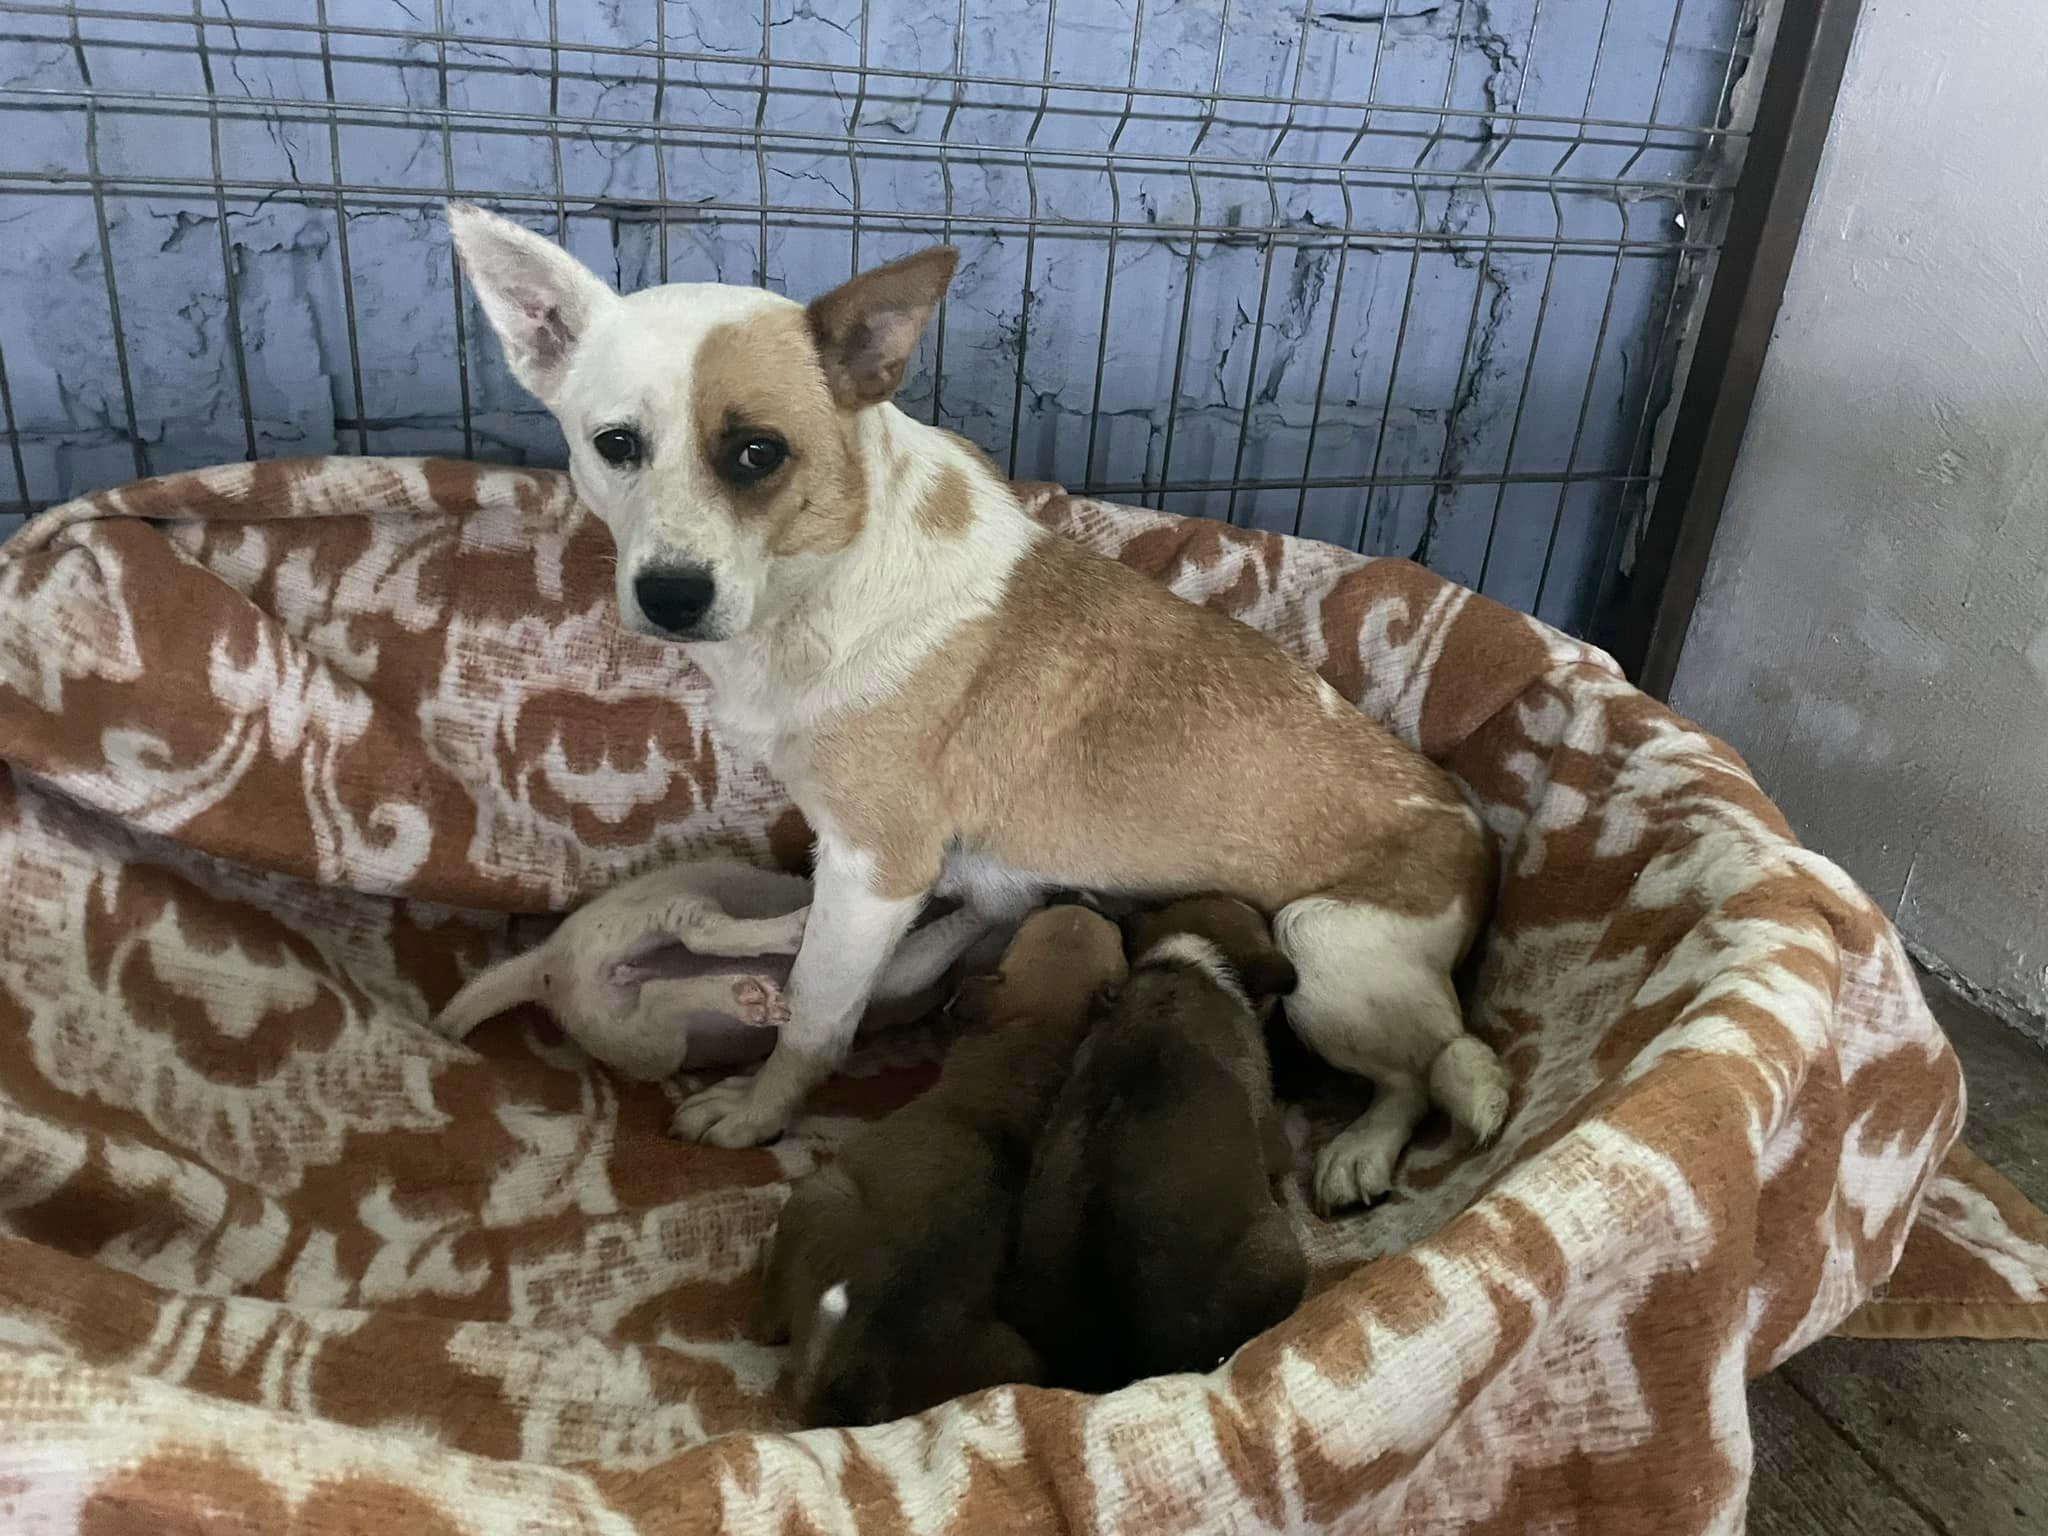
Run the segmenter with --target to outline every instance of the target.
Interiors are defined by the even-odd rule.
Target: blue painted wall
[[[1409,555],[1568,625],[1582,622],[1608,556],[1609,535],[1645,453],[1643,424],[1679,261],[1678,182],[1724,175],[1709,139],[1736,41],[1742,0],[1411,0],[1302,6],[1279,0],[872,0],[768,0],[765,110],[762,12],[720,0],[556,0],[560,68],[550,71],[548,0],[328,0],[324,49],[310,0],[202,0],[203,29],[177,0],[129,1],[161,21],[0,15],[0,338],[24,483],[0,460],[0,499],[44,503],[129,477],[262,453],[450,453],[557,463],[556,430],[506,374],[474,304],[457,297],[437,195],[491,193],[626,288],[667,278],[755,281],[810,295],[867,265],[949,233],[966,253],[941,339],[934,333],[904,403],[970,435],[1023,474],[1112,487],[1253,482],[1251,490],[1175,491],[1166,505]],[[1218,85],[1226,97],[1375,102],[1380,108],[1197,101]],[[1305,490],[1301,480],[1382,481]]]

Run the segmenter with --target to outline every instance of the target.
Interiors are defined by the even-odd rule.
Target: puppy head
[[[954,273],[957,251],[938,246],[863,274],[806,306],[766,290],[725,284],[667,284],[621,298],[564,249],[515,223],[465,203],[448,205],[456,249],[517,378],[555,414],[569,442],[571,474],[581,499],[609,526],[618,550],[618,603],[623,625],[643,633],[697,643],[729,639],[774,621],[794,605],[816,560],[849,546],[864,526],[868,493],[858,446],[860,412],[893,396],[921,332]]]
[[[968,979],[955,1006],[955,1014],[971,1025],[1027,1015],[1080,1017],[1099,988],[1123,980],[1127,968],[1121,936],[1115,922],[1083,905],[1065,904],[1044,908],[1026,918],[1005,949],[995,973]]]
[[[1124,931],[1132,955],[1141,956],[1174,935],[1191,935],[1212,943],[1230,965],[1247,995],[1255,1004],[1292,993],[1297,985],[1296,969],[1275,944],[1269,924],[1257,910],[1242,901],[1219,895],[1205,895],[1178,900],[1156,911],[1140,912],[1125,920]]]

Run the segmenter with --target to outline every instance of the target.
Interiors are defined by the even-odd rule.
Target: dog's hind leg
[[[722,958],[793,955],[799,951],[810,913],[809,904],[772,917],[736,917],[705,898],[691,897],[668,904],[654,921],[659,930],[697,955]]]
[[[1287,906],[1274,919],[1275,940],[1297,969],[1300,983],[1285,1005],[1290,1023],[1303,1040],[1330,1064],[1372,1080],[1376,1093],[1368,1111],[1330,1143],[1318,1157],[1314,1187],[1318,1206],[1326,1213],[1374,1200],[1391,1188],[1396,1163],[1431,1102],[1431,1069],[1452,1043],[1466,1037],[1451,974],[1464,948],[1467,920],[1455,906],[1436,917],[1413,917],[1355,901],[1313,896]]]
[[[1511,1080],[1505,1065],[1486,1043],[1466,1033],[1444,1047],[1430,1067],[1428,1081],[1430,1097],[1475,1144],[1483,1146],[1494,1141],[1506,1119],[1509,1104]]]
[[[1034,877],[1008,870],[992,861],[970,855],[952,858],[942,874],[937,893],[960,899],[961,908],[910,932],[897,948],[875,989],[878,1000],[913,996],[940,980],[956,963],[1000,930],[1007,931],[1044,900],[1044,886]]]
[[[895,1000],[911,997],[936,983],[987,931],[992,920],[972,907],[963,907],[909,933],[899,945],[876,983],[874,995],[877,1000]]]

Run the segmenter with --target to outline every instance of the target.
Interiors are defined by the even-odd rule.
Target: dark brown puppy
[[[1177,934],[1191,934],[1210,941],[1223,953],[1261,1020],[1272,1017],[1278,999],[1294,991],[1298,981],[1294,965],[1278,947],[1267,920],[1251,905],[1226,895],[1206,894],[1179,899],[1161,908],[1136,911],[1122,920],[1127,955],[1142,956],[1163,940]]]
[[[1264,985],[1282,985],[1289,977],[1257,963],[1263,948],[1243,919],[1265,928],[1252,909],[1211,901],[1133,927],[1145,942],[1123,987],[1103,995],[1040,1142],[1023,1202],[1015,1264],[1005,1290],[1006,1312],[1044,1358],[1050,1384],[1102,1392],[1152,1374],[1210,1369],[1250,1338],[1288,1316],[1304,1294],[1307,1266],[1288,1217],[1271,1193],[1270,1173],[1285,1164],[1286,1145],[1273,1104],[1261,1026],[1247,989],[1220,944],[1191,927],[1224,934]]]
[[[959,1006],[972,1031],[953,1046],[937,1083],[927,1093],[850,1141],[835,1162],[799,1183],[783,1210],[767,1267],[757,1326],[764,1338],[791,1341],[798,1414],[811,1426],[877,1424],[984,1387],[1041,1379],[1036,1353],[997,1312],[997,1286],[1009,1260],[1017,1209],[1037,1135],[1082,1034],[1093,994],[1126,974],[1122,944],[1115,923],[1078,905],[1047,908],[1027,919],[1005,950],[997,974],[970,983]]]
[[[1245,903],[1226,896],[1210,894],[1181,899],[1161,908],[1137,911],[1123,918],[1127,955],[1142,954],[1159,940],[1177,932],[1193,932],[1216,943],[1233,965],[1266,1029],[1264,1033],[1274,1095],[1282,1099],[1308,1098],[1325,1088],[1331,1072],[1300,1039],[1281,1013],[1278,999],[1294,991],[1297,980],[1294,966],[1278,947],[1262,914]]]

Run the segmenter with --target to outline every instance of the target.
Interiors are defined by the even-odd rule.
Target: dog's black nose
[[[637,605],[650,623],[673,634],[685,634],[695,628],[713,604],[716,591],[714,577],[702,567],[661,567],[644,570],[635,577],[633,590]]]

